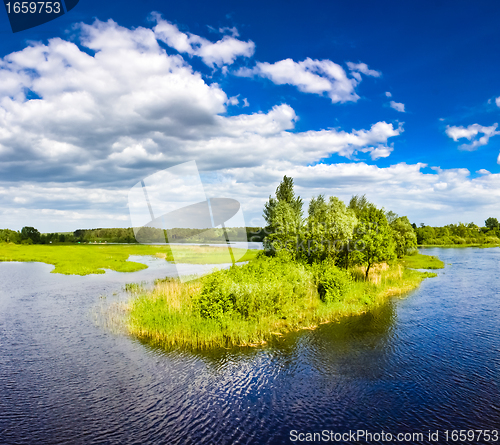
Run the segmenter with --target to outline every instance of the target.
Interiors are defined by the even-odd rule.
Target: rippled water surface
[[[425,253],[437,255],[449,265],[403,300],[393,300],[373,313],[289,336],[277,344],[263,348],[206,353],[166,352],[122,335],[114,334],[96,325],[91,313],[103,295],[111,296],[126,282],[149,280],[169,273],[160,262],[152,262],[150,269],[130,274],[111,273],[83,277],[49,274],[52,266],[36,263],[0,263],[0,443],[137,444],[271,444],[290,443],[290,431],[315,432],[327,429],[337,432],[360,429],[376,432],[425,432],[438,429],[500,429],[500,249],[467,249],[427,249]]]

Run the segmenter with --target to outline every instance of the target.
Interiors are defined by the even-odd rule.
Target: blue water
[[[132,274],[108,273],[104,275],[80,277],[50,274],[51,266],[35,263],[0,263],[0,443],[73,444],[266,444],[313,443],[292,441],[291,430],[301,433],[328,431],[341,433],[359,429],[374,433],[425,432],[423,440],[404,440],[397,443],[444,443],[444,430],[477,429],[500,429],[500,249],[435,249],[422,252],[438,256],[448,265],[404,299],[392,299],[377,311],[317,329],[289,335],[274,345],[255,349],[221,350],[209,353],[167,352],[121,334],[115,334],[95,323],[92,312],[104,294],[110,298],[126,282],[148,280],[168,273],[158,265]],[[430,441],[427,431],[439,431],[439,441]],[[482,439],[453,443],[487,443]],[[390,443],[375,440],[363,443]]]

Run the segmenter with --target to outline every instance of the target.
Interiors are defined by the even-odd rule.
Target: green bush
[[[328,303],[339,301],[342,301],[349,288],[350,284],[352,280],[349,274],[345,271],[336,267],[332,263],[326,262],[318,266],[316,279],[318,290],[318,294],[323,302]]]
[[[286,316],[287,308],[306,296],[311,287],[312,275],[310,268],[304,265],[292,262],[287,262],[277,257],[262,257],[243,266],[230,267],[230,269],[217,271],[204,278],[203,286],[200,295],[193,299],[193,306],[202,318],[220,320],[226,317],[246,319],[251,318],[257,319],[269,315],[281,315]]]
[[[195,307],[203,318],[210,319],[220,320],[227,314],[233,311],[234,303],[234,297],[229,290],[224,275],[220,271],[209,275],[205,282],[200,295],[194,302]]]

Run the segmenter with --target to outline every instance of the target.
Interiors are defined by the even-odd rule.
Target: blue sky
[[[25,225],[37,226],[43,231],[72,230],[77,228],[128,226],[127,192],[138,180],[159,170],[194,159],[203,173],[207,195],[232,197],[241,201],[248,224],[260,224],[262,205],[284,174],[293,176],[299,193],[307,199],[322,192],[348,200],[352,194],[365,193],[370,200],[418,223],[441,225],[461,221],[482,224],[488,216],[500,217],[500,139],[499,30],[500,3],[494,1],[420,2],[317,1],[255,2],[101,2],[83,0],[66,15],[39,27],[12,34],[6,13],[0,13],[0,226],[18,229]]]

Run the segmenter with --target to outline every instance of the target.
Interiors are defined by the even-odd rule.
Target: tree
[[[22,240],[26,240],[30,239],[33,243],[37,243],[40,242],[41,235],[39,231],[36,229],[32,227],[23,227],[21,231],[21,236]]]
[[[393,220],[390,224],[390,226],[393,232],[393,236],[395,243],[395,252],[398,258],[402,257],[417,247],[417,238],[414,230],[407,217],[405,216],[403,217],[399,217]]]
[[[284,202],[290,205],[293,210],[301,217],[302,213],[303,202],[301,198],[295,196],[293,178],[285,176],[276,189],[276,197],[274,198],[270,196],[268,202],[265,203],[263,213],[264,219],[266,220],[268,227],[268,231],[272,232],[274,228],[272,226],[272,221],[275,216],[274,214],[276,207],[279,202]]]
[[[489,217],[485,222],[485,227],[486,227],[491,230],[493,230],[499,228],[500,225],[497,219],[498,218]]]
[[[17,244],[21,243],[21,237],[20,232],[7,229],[0,229],[0,242],[13,243]]]
[[[301,216],[292,205],[284,201],[278,201],[275,207],[270,221],[273,232],[266,237],[266,247],[272,249],[273,251],[288,250],[294,259],[296,256],[296,245],[301,237],[301,230],[303,222]]]
[[[307,228],[300,241],[298,244],[298,252],[299,256],[305,255],[307,260],[311,262],[322,260],[326,257],[326,251],[323,242],[326,235],[327,204],[324,195],[320,194],[317,198],[313,197],[310,202],[308,210]]]
[[[360,196],[358,195],[353,195],[349,203],[349,208],[352,209],[357,217],[371,204],[367,199],[365,195]]]
[[[387,221],[384,211],[376,208],[373,204],[367,204],[360,213],[358,217],[358,224],[355,231],[355,254],[358,262],[366,266],[365,279],[368,278],[369,271],[372,265],[379,262],[388,261],[394,258],[394,244],[390,227]]]
[[[294,209],[298,214],[302,215],[302,210],[303,202],[300,197],[295,197],[293,178],[289,177],[285,175],[282,181],[279,185],[276,191],[276,198],[278,202],[285,202],[291,205],[292,209]]]
[[[343,201],[336,197],[330,197],[327,210],[327,217],[326,221],[327,227],[327,238],[328,242],[329,256],[333,258],[335,254],[339,258],[343,258],[343,262],[346,269],[348,268],[352,245],[353,233],[358,221],[354,210],[346,207]]]
[[[338,197],[331,197],[326,201],[324,195],[319,195],[317,198],[313,197],[310,202],[307,223],[307,229],[304,234],[301,245],[305,247],[303,250],[307,252],[307,258],[309,262],[322,261],[327,258],[334,259],[341,257],[346,252],[353,235],[353,230],[357,223],[357,219],[353,210],[349,208]]]
[[[268,202],[265,204],[263,214],[267,224],[266,230],[267,234],[265,242],[268,248],[272,246],[282,248],[286,248],[292,240],[294,245],[298,240],[302,228],[303,202],[299,196],[295,197],[293,179],[285,175],[283,179],[276,190],[276,198],[270,196]],[[295,246],[292,250],[295,252]]]
[[[324,222],[326,217],[326,203],[324,195],[320,194],[317,198],[312,196],[309,206],[308,211],[308,221],[309,225],[320,222]]]
[[[424,225],[416,229],[417,243],[420,244],[432,244],[432,239],[433,241],[436,237],[435,231],[433,227]]]
[[[394,221],[395,221],[398,219],[398,215],[395,212],[391,211],[387,211],[386,214],[386,218],[389,224],[392,225]]]

